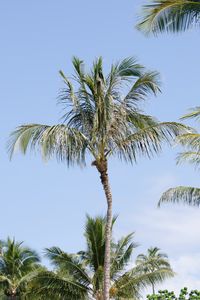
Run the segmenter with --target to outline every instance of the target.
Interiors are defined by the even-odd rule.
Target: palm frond
[[[192,118],[199,120],[200,116],[200,107],[198,106],[196,107],[191,109],[190,112],[189,112],[181,117],[182,120],[187,119],[194,119]]]
[[[136,58],[132,57],[129,57],[124,59],[119,63],[117,64],[118,76],[122,77],[137,77],[141,75],[141,71],[145,68],[140,64],[138,63]]]
[[[31,150],[32,149],[40,150],[44,158],[48,159],[54,156],[61,161],[65,161],[69,164],[73,164],[76,163],[80,165],[85,164],[85,153],[88,143],[86,137],[75,129],[68,128],[68,127],[62,124],[60,125],[51,126],[38,124],[30,124],[24,125],[18,127],[11,135],[8,147],[11,157],[18,148],[21,152],[25,154],[29,145]]]
[[[190,131],[190,133],[180,134],[177,138],[177,143],[181,144],[180,145],[185,147],[185,146],[191,149],[196,150],[200,149],[200,134],[195,132],[191,133]]]
[[[189,162],[191,164],[195,165],[195,167],[199,167],[200,163],[200,152],[197,152],[187,151],[185,152],[179,153],[179,155],[177,157],[177,162],[178,164],[184,162]]]
[[[115,291],[115,297],[120,299],[121,298],[135,299],[139,300],[141,297],[141,291],[145,289],[153,283],[161,283],[166,279],[174,276],[174,272],[168,268],[163,268],[159,270],[153,271],[155,272],[144,273],[144,268],[140,266],[137,266],[132,269],[124,274],[118,279],[115,282],[111,288],[111,290]]]
[[[59,96],[59,101],[64,104],[66,105],[66,100],[71,104],[72,102],[73,107],[77,107],[79,104],[79,100],[75,92],[74,93],[74,88],[72,83],[70,81],[65,75],[61,69],[59,72],[59,73],[64,81],[64,82],[67,87],[68,88],[62,89],[62,90]]]
[[[9,276],[1,275],[0,273],[0,289],[9,289],[10,286],[12,286],[12,282],[9,278]]]
[[[160,206],[164,203],[182,203],[191,206],[199,206],[200,204],[200,188],[188,187],[182,186],[178,186],[180,187],[171,188],[164,193],[159,201],[158,206]]]
[[[88,291],[89,293],[89,288],[80,283],[75,281],[74,279],[61,274],[56,274],[53,272],[46,271],[48,272],[43,272],[38,274],[34,279],[32,283],[32,288],[29,293],[29,294],[34,295],[36,295],[39,299],[44,297],[44,299],[52,299],[57,300],[55,299],[66,300],[71,299],[73,300],[88,299],[87,297]]]
[[[105,99],[110,99],[111,103],[115,100],[120,100],[121,98],[120,91],[122,87],[122,83],[125,82],[129,82],[135,78],[139,78],[143,75],[144,67],[140,64],[138,63],[136,59],[132,57],[128,57],[121,61],[111,65],[110,73],[108,75],[106,79],[106,88]]]
[[[147,72],[141,75],[133,85],[132,87],[126,96],[122,101],[122,103],[125,102],[126,104],[130,104],[131,103],[134,105],[136,105],[138,101],[145,100],[146,100],[147,96],[152,93],[155,97],[159,91],[160,92],[161,92],[160,87],[160,82],[159,73],[155,72]]]
[[[61,249],[57,247],[51,247],[53,248],[45,249],[45,254],[48,259],[50,259],[51,263],[58,268],[62,270],[66,270],[80,283],[85,285],[83,286],[89,286],[91,283],[90,279],[86,272],[86,271],[83,266],[75,255],[71,255],[65,252],[61,251]]]
[[[121,159],[132,162],[137,161],[137,157],[141,155],[147,156],[149,158],[161,151],[161,146],[163,142],[170,144],[174,141],[175,137],[186,132],[190,130],[190,128],[186,126],[179,123],[173,122],[161,122],[151,126],[145,127],[128,136],[126,139],[118,141],[116,138],[116,151]]]
[[[72,58],[72,62],[76,75],[75,80],[76,78],[78,82],[82,84],[81,85],[84,83],[85,71],[84,61],[75,56]]]
[[[142,31],[146,34],[152,33],[156,34],[165,31],[167,32],[172,31],[172,32],[185,31],[193,25],[199,23],[200,8],[200,4],[199,0],[151,0],[150,4],[144,5],[143,10],[140,22],[137,26],[138,29]]]
[[[87,248],[86,251],[82,251],[78,253],[82,258],[83,259],[85,264],[89,265],[91,269],[95,272],[100,268],[98,267],[103,267],[104,263],[105,243],[105,235],[106,221],[106,217],[98,216],[97,215],[94,219],[88,215],[86,217],[85,232],[84,236],[85,236],[87,244]],[[112,225],[113,226],[117,218],[117,216],[113,216]]]
[[[111,265],[111,278],[114,279],[120,272],[124,270],[130,261],[133,251],[138,245],[132,241],[133,239],[133,233],[121,238],[117,243],[113,245],[113,251]]]

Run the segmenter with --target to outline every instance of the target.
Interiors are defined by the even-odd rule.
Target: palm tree
[[[192,187],[179,186],[177,187],[171,188],[164,192],[159,202],[159,207],[162,203],[166,202],[179,203],[183,203],[192,206],[200,206],[200,188]],[[188,162],[198,167],[200,163],[200,134],[195,132],[189,133],[178,136],[178,142],[183,146],[187,148],[187,151],[182,152],[178,156],[177,162],[180,163],[184,162]],[[198,120],[200,116],[200,107],[197,107],[193,109],[192,108],[191,112],[182,117],[182,119],[189,119],[194,118]]]
[[[171,272],[171,268],[170,264],[168,260],[168,256],[164,253],[160,252],[160,249],[156,247],[152,247],[147,250],[147,254],[139,254],[136,259],[136,265],[145,265],[144,273],[145,272],[154,272],[161,269],[169,269],[169,272]],[[152,281],[152,289],[154,295],[155,293],[155,283],[156,282]]]
[[[23,246],[23,242],[16,242],[13,238],[13,241],[9,238],[5,241],[0,241],[0,289],[2,293],[2,297],[5,296],[5,299],[25,299],[24,296],[27,291],[27,287],[31,280],[36,274],[39,268],[39,264],[40,259],[36,252],[29,248]]]
[[[75,70],[74,81],[75,79],[75,87],[61,70],[60,74],[64,81],[65,87],[59,96],[59,100],[64,106],[65,112],[61,124],[54,125],[28,124],[19,126],[11,135],[9,149],[12,157],[13,152],[18,148],[25,154],[29,145],[31,150],[40,148],[43,158],[49,159],[54,156],[60,161],[66,161],[68,166],[76,164],[80,166],[85,166],[88,157],[92,157],[92,165],[95,166],[100,175],[107,202],[107,222],[105,234],[106,236],[104,270],[104,300],[109,300],[110,280],[110,247],[112,212],[112,196],[109,182],[108,171],[108,161],[111,156],[116,156],[122,160],[133,163],[137,160],[138,156],[144,155],[150,158],[154,154],[159,152],[163,141],[170,143],[174,137],[188,130],[185,126],[175,122],[159,122],[152,117],[145,114],[138,107],[139,103],[147,98],[150,93],[155,95],[160,91],[159,84],[159,77],[157,72],[147,72],[134,58],[127,58],[118,63],[112,65],[108,77],[103,74],[102,58],[98,58],[94,63],[91,71],[86,73],[83,61],[77,58],[73,58],[72,62]]]
[[[143,12],[141,20],[137,26],[137,28],[147,34],[152,33],[156,34],[163,31],[172,32],[184,31],[190,28],[195,24],[199,24],[200,12],[200,0],[150,0],[148,4],[143,6]]]
[[[52,295],[57,299],[90,299],[103,300],[103,274],[105,254],[105,243],[106,217],[101,217],[91,218],[88,215],[85,228],[86,250],[73,254],[69,254],[56,247],[46,249],[46,254],[55,268],[55,272],[48,272],[40,273],[35,282],[36,292],[36,296],[48,295],[48,299],[52,299]],[[141,290],[148,286],[153,282],[160,282],[169,277],[173,276],[173,272],[169,264],[160,263],[159,267],[146,270],[146,266],[149,266],[149,262],[144,261],[128,270],[127,269],[130,264],[132,253],[137,245],[133,241],[133,232],[115,243],[112,237],[111,244],[111,286],[109,292],[111,298],[116,300],[129,299],[139,299]],[[114,225],[116,218],[112,220],[112,226]],[[157,253],[158,257],[161,254]],[[71,293],[69,298],[69,293]]]

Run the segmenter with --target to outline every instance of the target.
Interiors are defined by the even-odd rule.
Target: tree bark
[[[152,287],[153,295],[155,294],[155,290],[154,283],[152,283]]]
[[[109,292],[110,290],[110,263],[111,243],[111,237],[112,217],[112,197],[107,170],[108,168],[107,164],[107,160],[105,158],[105,160],[98,163],[97,162],[93,163],[97,168],[100,174],[101,183],[102,183],[106,198],[107,202],[107,217],[106,221],[105,240],[105,247],[104,268],[104,273],[103,292],[103,300],[109,300],[110,298]]]

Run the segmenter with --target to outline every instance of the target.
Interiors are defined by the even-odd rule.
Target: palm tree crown
[[[86,156],[88,153],[92,155],[96,165],[100,168],[100,162],[112,155],[116,155],[127,161],[134,162],[139,154],[150,156],[154,153],[159,151],[161,147],[161,140],[170,141],[172,137],[185,130],[184,126],[175,122],[170,123],[166,122],[160,123],[150,116],[143,114],[138,108],[139,103],[147,98],[149,93],[157,94],[160,90],[159,85],[159,74],[156,72],[145,72],[144,67],[137,63],[135,59],[131,58],[125,59],[121,62],[111,66],[111,70],[107,77],[104,76],[102,66],[102,59],[100,58],[95,61],[91,72],[86,73],[83,62],[77,58],[72,60],[75,71],[75,79],[77,91],[67,77],[60,70],[60,74],[64,81],[65,87],[59,96],[60,102],[62,102],[66,111],[62,117],[63,123],[51,126],[38,124],[29,124],[20,126],[12,133],[9,146],[11,156],[18,147],[24,154],[28,147],[32,148],[40,149],[44,158],[50,158],[55,155],[58,160],[65,160],[69,164],[75,164],[84,165],[86,162]],[[127,91],[127,85],[134,81],[126,95],[124,96],[123,85]]]
[[[0,241],[0,289],[2,294],[13,299],[18,299],[15,297],[22,297],[27,291],[27,285],[35,274],[35,271],[39,268],[38,264],[40,260],[36,252],[30,249],[31,248],[24,247],[22,242],[17,242],[8,238],[6,241]]]
[[[170,264],[168,260],[168,256],[164,253],[160,252],[160,249],[156,247],[152,247],[147,250],[147,254],[139,254],[136,259],[136,265],[142,266],[143,264],[144,268],[144,272],[153,272],[157,270],[168,268],[171,269]],[[154,295],[155,291],[155,283],[152,279],[151,286],[152,284],[153,293]]]
[[[86,297],[92,297],[97,300],[103,300],[103,273],[105,254],[105,239],[106,217],[101,217],[91,218],[88,215],[85,228],[86,250],[73,254],[69,254],[56,247],[46,249],[46,254],[55,268],[56,273],[50,272],[41,273],[36,280],[37,291],[38,297],[43,294],[48,295],[50,300],[53,294],[57,299],[68,299],[70,293],[70,299],[89,299]],[[112,239],[111,246],[111,285],[109,293],[112,299],[139,299],[141,290],[151,284],[151,282],[160,282],[169,277],[173,276],[173,272],[169,264],[160,264],[159,268],[147,271],[145,267],[148,262],[142,261],[134,267],[128,270],[127,269],[130,263],[132,253],[137,245],[133,241],[133,234],[129,234],[116,242]],[[116,222],[114,217],[112,225]]]
[[[165,31],[170,32],[168,31],[176,32],[180,31],[184,31],[188,29],[194,25],[199,23],[200,11],[200,0],[150,0],[150,3],[143,7],[143,12],[142,17],[140,22],[137,26],[137,28],[147,34],[150,33],[154,33],[154,34]]]

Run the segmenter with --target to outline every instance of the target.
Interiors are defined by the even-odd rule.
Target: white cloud
[[[172,260],[171,263],[173,267],[174,271],[178,274],[174,278],[164,283],[161,288],[167,289],[169,290],[173,290],[177,293],[179,292],[181,288],[186,287],[190,290],[195,289],[199,289],[200,283],[200,278],[199,274],[200,266],[200,253],[196,253],[191,256],[192,255],[185,255],[181,256],[176,260]]]
[[[145,210],[142,214],[134,216],[133,221],[136,225],[137,229],[137,233],[144,239],[152,243],[152,240],[156,242],[156,240],[164,246],[170,246],[176,248],[176,251],[184,251],[188,249],[192,250],[200,246],[200,241],[197,237],[200,231],[200,210],[187,207],[188,208],[179,208],[174,206],[173,208],[165,208],[159,209]]]
[[[120,215],[119,226],[120,228],[121,226],[120,235],[125,233],[123,232],[135,231],[136,233],[135,241],[140,243],[141,246],[137,249],[136,254],[147,251],[145,250],[151,246],[158,246],[164,252],[168,254],[172,266],[177,275],[163,284],[158,289],[166,288],[178,292],[182,288],[186,286],[190,289],[199,289],[200,283],[200,241],[199,237],[200,229],[200,209],[181,205],[163,205],[160,209],[156,209],[155,201],[160,195],[164,191],[171,186],[177,186],[178,180],[172,175],[164,175],[157,178],[151,178],[149,182],[150,188],[147,189],[148,193],[148,199],[139,199],[140,206],[136,207],[136,209],[132,211],[129,209],[124,218]]]

